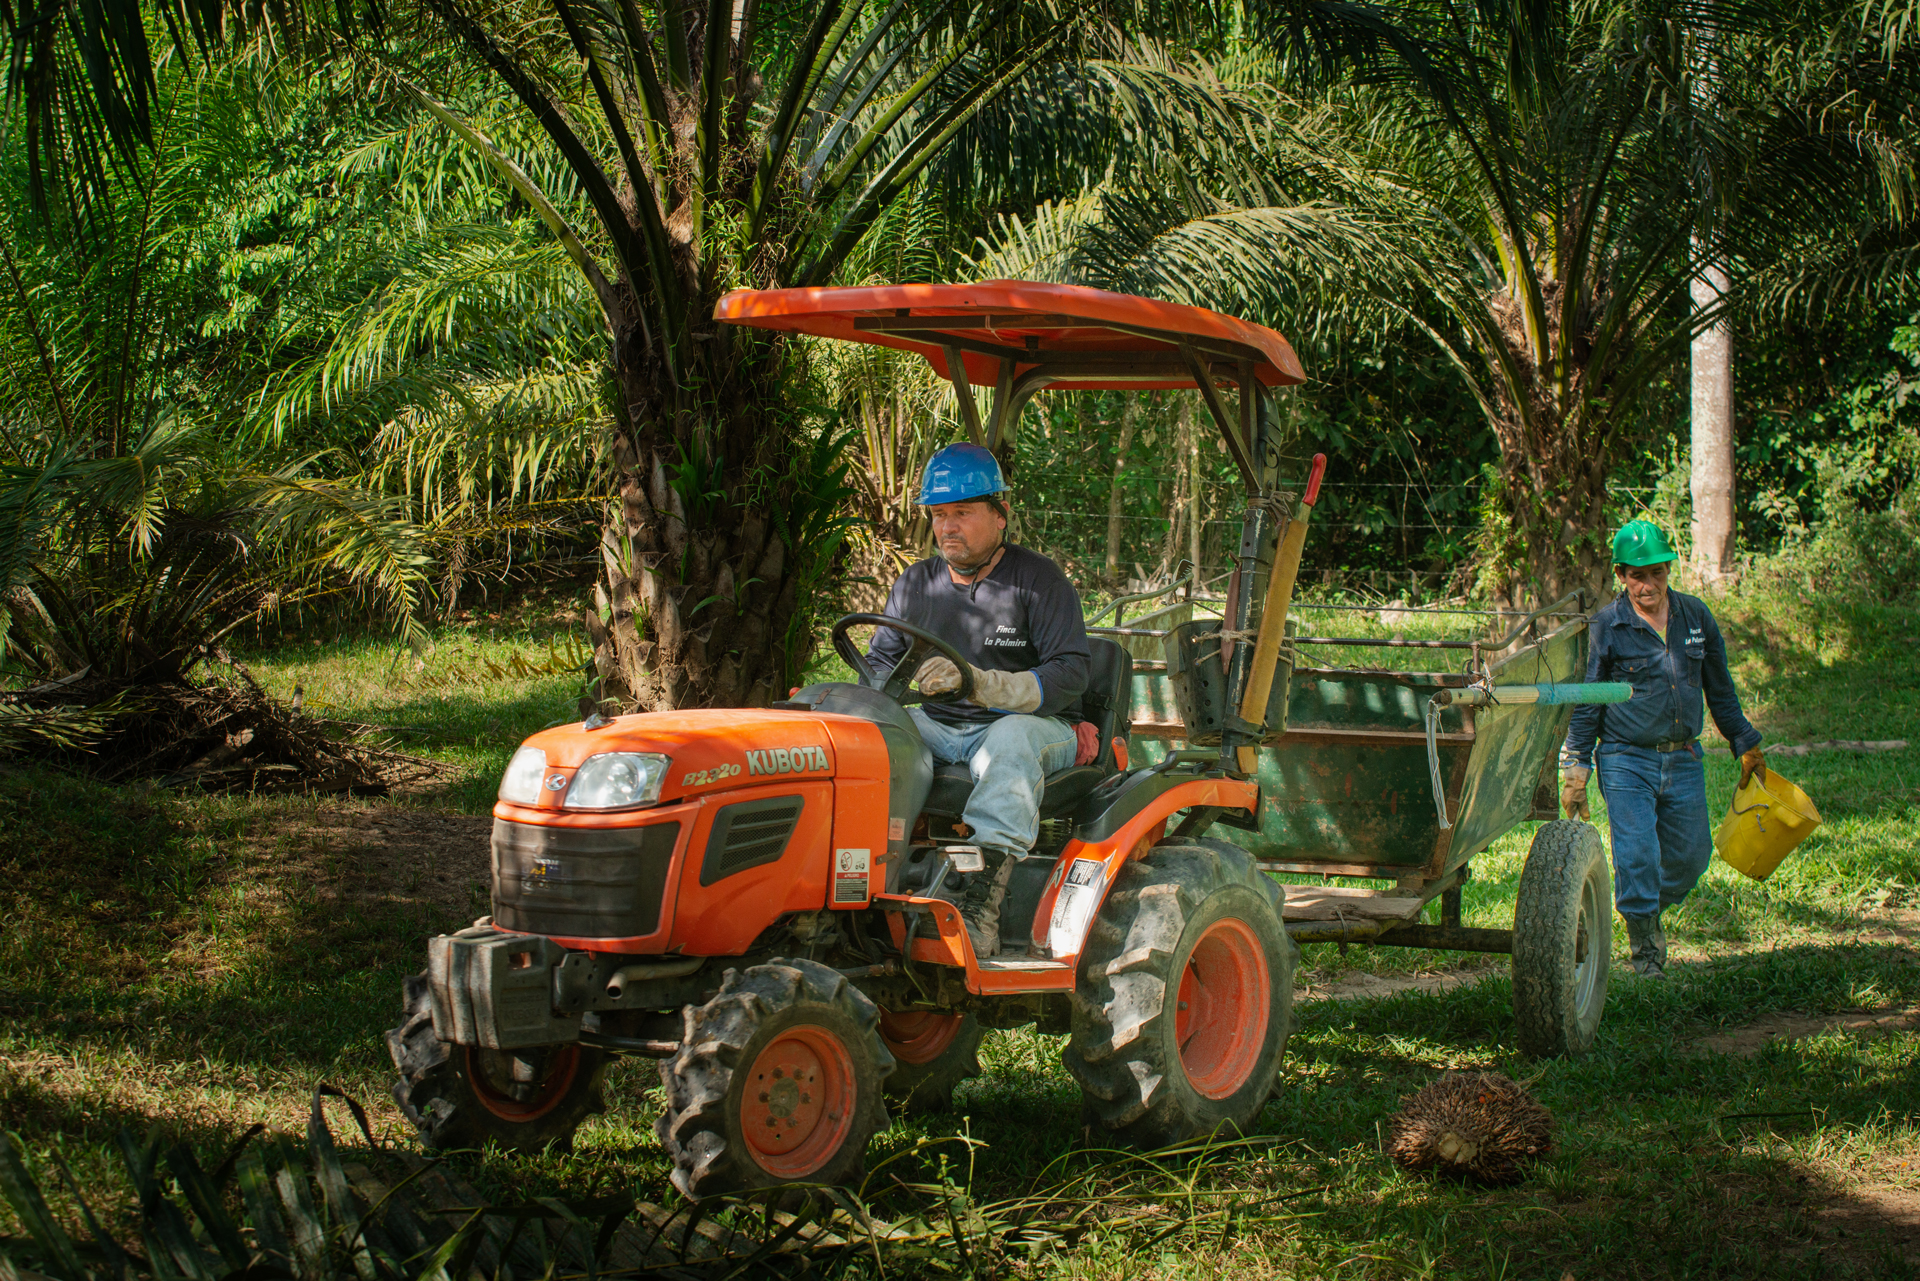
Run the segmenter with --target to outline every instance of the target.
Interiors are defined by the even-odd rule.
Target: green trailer
[[[1303,635],[1298,619],[1314,619],[1314,605],[1294,604],[1274,690],[1256,760],[1261,791],[1258,824],[1234,835],[1268,873],[1317,875],[1321,884],[1286,884],[1284,921],[1295,942],[1383,945],[1511,954],[1521,1048],[1538,1055],[1578,1054],[1591,1045],[1604,1006],[1610,945],[1611,889],[1606,853],[1595,828],[1557,816],[1556,758],[1575,703],[1619,701],[1624,687],[1580,685],[1587,661],[1587,617],[1577,594],[1531,613],[1398,609],[1402,631],[1436,630],[1431,624],[1452,624],[1450,639]],[[1217,603],[1183,580],[1160,592],[1149,613],[1088,629],[1118,641],[1134,656],[1130,752],[1143,765],[1218,752],[1219,733],[1193,732],[1188,722],[1218,720],[1206,710],[1221,624],[1205,616]],[[1462,924],[1461,894],[1476,855],[1526,820],[1548,820],[1535,835],[1522,875],[1513,926],[1471,929]],[[1394,657],[1459,658],[1453,670],[1402,670],[1368,661]],[[1392,882],[1390,887],[1333,884],[1327,877]]]

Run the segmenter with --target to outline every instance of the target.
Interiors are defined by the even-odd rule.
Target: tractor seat
[[[1130,737],[1132,656],[1117,643],[1104,637],[1090,636],[1089,682],[1081,701],[1082,715],[1100,730],[1100,753],[1091,764],[1056,771],[1045,778],[1038,816],[1043,820],[1070,814],[1091,790],[1116,770],[1113,741]],[[926,814],[956,819],[962,814],[975,784],[966,765],[939,764],[934,767],[932,784],[923,810]]]

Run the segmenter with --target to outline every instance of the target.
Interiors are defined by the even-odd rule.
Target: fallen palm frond
[[[1094,1230],[1142,1249],[1188,1233],[1221,1244],[1239,1230],[1298,1216],[1278,1207],[1323,1189],[1221,1187],[1219,1177],[1285,1143],[1273,1138],[1198,1141],[1150,1153],[1077,1151],[1050,1165],[1024,1196],[982,1203],[947,1177],[946,1149],[982,1147],[968,1136],[923,1141],[880,1162],[859,1190],[798,1185],[745,1198],[719,1198],[667,1208],[620,1194],[586,1200],[491,1201],[447,1164],[379,1146],[358,1103],[324,1084],[313,1097],[304,1151],[283,1137],[252,1143],[263,1127],[253,1126],[210,1175],[183,1143],[163,1149],[157,1134],[141,1145],[124,1131],[119,1145],[138,1204],[128,1209],[91,1205],[58,1154],[47,1156],[65,1191],[60,1213],[10,1135],[0,1139],[0,1189],[28,1236],[0,1240],[0,1280],[32,1279],[27,1269],[64,1281],[127,1281],[271,1277],[318,1281],[478,1281],[538,1276],[557,1281],[636,1277],[723,1279],[835,1275],[845,1271],[912,1274],[923,1261],[947,1274],[957,1260],[970,1275],[996,1271],[1006,1256],[1073,1244]],[[330,1097],[343,1101],[368,1147],[344,1150],[333,1136],[323,1104]],[[916,1184],[895,1177],[892,1166],[937,1156],[938,1180]],[[132,1224],[137,1241],[110,1231],[102,1224]]]
[[[380,793],[439,775],[441,765],[385,749],[368,731],[320,720],[270,697],[243,667],[234,666],[228,679],[150,683],[94,674],[25,690],[0,693],[0,757],[37,747],[59,762],[113,783],[148,778],[167,786],[197,786],[218,790]]]

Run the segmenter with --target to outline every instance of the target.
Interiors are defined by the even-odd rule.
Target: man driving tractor
[[[1087,685],[1089,649],[1079,597],[1062,571],[1048,557],[1005,540],[1008,517],[1006,486],[994,455],[979,445],[958,444],[939,450],[927,464],[918,502],[928,509],[938,553],[909,567],[893,585],[884,612],[938,634],[962,653],[972,671],[973,693],[968,701],[916,705],[909,710],[936,762],[968,766],[975,783],[961,820],[981,852],[982,869],[969,875],[957,904],[976,955],[989,958],[999,952],[999,918],[1013,866],[1030,852],[1038,835],[1038,812],[1045,775],[1074,765],[1079,754],[1079,700]],[[935,655],[921,663],[915,678],[923,695],[951,693],[962,687],[961,673],[950,659]],[[891,668],[907,651],[910,640],[896,630],[877,629],[868,651],[877,668]]]

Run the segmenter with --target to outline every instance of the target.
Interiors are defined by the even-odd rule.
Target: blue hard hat
[[[959,443],[941,449],[927,462],[918,503],[926,506],[967,501],[997,495],[1005,491],[1006,487],[998,462],[990,451],[972,443]]]

